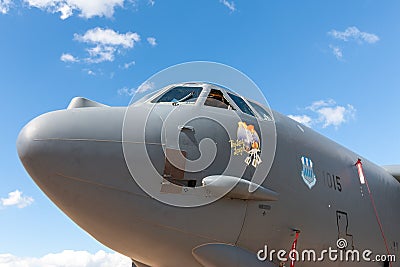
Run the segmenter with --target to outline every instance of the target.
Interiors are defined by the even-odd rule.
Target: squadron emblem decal
[[[256,168],[262,161],[260,156],[261,150],[260,151],[261,145],[259,136],[254,127],[254,125],[248,125],[244,122],[238,122],[237,136],[237,140],[230,140],[231,147],[233,150],[234,155],[241,155],[246,152],[248,155],[244,161],[247,165],[251,165]]]
[[[316,184],[316,176],[313,169],[313,164],[312,160],[308,158],[303,156],[301,159],[303,170],[302,168],[301,175],[303,179],[303,180],[310,189]]]

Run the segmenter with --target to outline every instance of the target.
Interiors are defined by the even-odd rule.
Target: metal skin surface
[[[274,111],[277,140],[275,158],[271,169],[262,186],[279,194],[276,201],[243,200],[226,197],[207,205],[193,208],[176,207],[162,203],[145,193],[133,179],[124,157],[122,142],[122,129],[126,108],[114,107],[85,107],[51,112],[34,119],[22,129],[17,141],[18,154],[26,170],[40,188],[71,219],[100,242],[145,266],[160,267],[214,266],[207,255],[216,255],[206,250],[201,250],[201,261],[195,250],[207,244],[227,244],[220,251],[227,251],[225,256],[230,266],[251,266],[251,262],[237,264],[238,259],[228,256],[235,252],[242,261],[252,254],[256,257],[257,252],[266,245],[271,249],[290,249],[294,238],[294,229],[300,230],[298,249],[313,249],[320,251],[329,247],[336,248],[336,239],[345,238],[353,248],[360,250],[368,249],[377,254],[387,254],[385,245],[367,187],[361,185],[355,164],[360,156],[292,120]],[[364,173],[371,191],[390,253],[400,257],[397,244],[400,240],[398,204],[400,200],[400,183],[382,168],[362,158]],[[150,155],[156,169],[161,172],[165,161],[159,136],[160,122],[152,121],[147,126],[141,124],[141,107],[155,104],[144,102],[137,104],[138,130],[151,126],[151,134],[141,141],[153,144]],[[222,118],[227,129],[236,129],[237,121],[216,107],[204,107],[199,101],[196,105],[179,105],[186,117],[197,108],[196,113],[216,114]],[[327,261],[322,262],[297,262],[295,266],[385,266],[381,263]],[[311,190],[302,179],[302,156],[312,159],[316,182]],[[222,157],[217,155],[216,162],[198,179],[219,174],[218,162],[230,154],[229,140],[222,144]],[[205,137],[207,133],[217,135],[219,130],[212,131],[205,122],[199,121],[193,124],[199,136]],[[189,142],[184,142],[185,150],[195,158],[199,148]],[[228,110],[245,120],[256,120],[238,111]],[[249,179],[247,170],[241,178]],[[272,156],[262,154],[262,159]],[[265,261],[265,266],[273,265]],[[396,261],[392,266],[400,266]],[[279,264],[275,259],[275,267]]]

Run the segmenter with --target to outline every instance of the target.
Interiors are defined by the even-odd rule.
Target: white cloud
[[[136,62],[134,61],[129,62],[125,63],[122,67],[124,69],[128,69],[136,64]]]
[[[136,89],[134,88],[122,87],[124,88],[119,89],[118,92],[119,95],[133,96],[135,93]]]
[[[312,120],[311,117],[310,117],[306,115],[288,115],[288,117],[296,121],[305,125],[306,126],[311,127]]]
[[[318,112],[320,115],[320,119],[323,123],[324,128],[328,126],[332,125],[336,127],[345,122],[346,122],[345,115],[347,111],[345,107],[341,106],[337,106],[335,107],[329,107],[321,108]]]
[[[95,71],[89,68],[84,68],[83,67],[82,72],[85,73],[90,76],[103,75],[102,71],[100,70],[102,69],[99,69]]]
[[[314,101],[311,105],[306,108],[313,111],[316,111],[321,108],[324,107],[332,106],[336,104],[336,100],[335,102],[333,99],[330,99],[326,100],[322,100]]]
[[[150,0],[148,1],[149,5],[154,6],[155,4],[155,0]]]
[[[155,88],[155,84],[152,82],[146,82],[142,84],[137,88],[132,88],[124,87],[118,90],[118,94],[121,95],[133,96],[134,95],[137,93],[144,93],[151,90]]]
[[[349,121],[350,119],[354,119],[356,110],[352,105],[348,104],[345,106],[336,105],[338,104],[334,100],[330,99],[326,101],[322,100],[313,102],[311,106],[306,108],[318,114],[317,122],[323,124],[322,127],[325,128],[329,126],[333,126],[336,128],[342,124]]]
[[[234,12],[236,9],[235,3],[233,1],[229,2],[228,0],[220,0],[220,2],[224,5],[232,12]]]
[[[369,44],[373,44],[379,41],[380,39],[376,34],[365,32],[360,31],[357,27],[353,26],[347,28],[347,29],[343,31],[339,31],[334,29],[328,32],[328,36],[329,35],[335,39],[340,41],[349,42],[355,42],[358,44],[362,44],[366,43]],[[343,52],[341,48],[335,45],[330,44],[329,47],[331,50],[333,54],[338,60],[342,60],[343,58]]]
[[[95,72],[89,69],[88,71],[87,69],[87,74],[93,76],[97,75],[96,74]]]
[[[5,207],[16,206],[19,208],[24,208],[30,205],[34,202],[34,199],[31,197],[22,195],[24,193],[18,190],[15,190],[15,191],[8,193],[8,197],[6,198],[1,198],[0,200],[1,206]]]
[[[329,126],[333,126],[337,129],[341,125],[355,118],[356,109],[350,104],[344,105],[338,105],[334,100],[331,99],[327,100],[321,100],[313,102],[311,105],[305,108],[311,114],[297,115],[289,115],[289,117],[305,125],[310,127],[315,125],[319,125],[325,128]]]
[[[355,41],[361,44],[365,42],[370,44],[378,42],[381,39],[375,34],[360,31],[356,26],[349,27],[344,31],[331,30],[331,31],[327,33],[333,37],[333,38],[341,40],[346,42],[351,41]]]
[[[74,63],[80,61],[72,55],[68,53],[63,53],[60,58],[61,61],[65,62],[69,62]]]
[[[114,61],[116,48],[111,46],[107,46],[97,45],[97,46],[90,48],[87,49],[88,54],[89,52],[89,57],[85,60],[89,63],[100,63],[106,61]]]
[[[61,14],[60,18],[65,19],[73,15],[74,10],[78,11],[80,16],[86,18],[91,18],[96,16],[103,17],[112,17],[114,13],[116,7],[123,7],[124,3],[124,0],[64,0],[23,0],[26,2],[32,7],[35,7],[46,11],[52,13],[60,12]]]
[[[150,45],[154,47],[155,46],[157,45],[156,39],[153,37],[148,37],[147,40]]]
[[[60,17],[63,21],[64,20],[73,15],[73,10],[69,5],[65,4],[61,6],[56,10],[61,13]]]
[[[107,253],[103,251],[99,251],[94,254],[92,254],[86,251],[80,251],[66,250],[60,253],[48,254],[39,258],[19,257],[9,254],[0,254],[0,267],[66,267],[64,266],[73,267],[107,267],[111,266],[116,267],[122,267],[131,266],[131,260],[127,257],[117,253]]]
[[[343,58],[343,53],[341,48],[337,46],[332,45],[328,46],[331,48],[332,52],[338,60],[344,59]]]
[[[137,88],[136,92],[138,93],[142,93],[146,92],[155,88],[155,84],[152,82],[147,82],[146,80],[146,82],[142,84]]]
[[[89,30],[83,35],[78,34],[74,34],[74,40],[88,44],[96,45],[85,50],[89,53],[89,57],[85,59],[86,62],[91,63],[100,63],[106,61],[114,61],[116,52],[119,52],[123,49],[130,49],[134,47],[135,43],[140,41],[140,36],[136,33],[128,32],[124,34],[121,34],[111,29],[105,29],[97,27]]]
[[[3,14],[7,14],[12,4],[12,0],[0,0],[0,13]]]
[[[124,34],[121,34],[111,29],[103,29],[98,27],[93,29],[88,30],[84,35],[74,34],[74,39],[81,42],[100,45],[109,46],[121,46],[125,48],[133,48],[135,42],[140,42],[140,36],[136,33],[128,32]]]

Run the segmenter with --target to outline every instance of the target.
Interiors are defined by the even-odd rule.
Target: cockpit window
[[[204,104],[204,105],[209,106],[227,109],[233,109],[232,107],[227,100],[226,100],[221,91],[215,89],[211,89],[209,94]]]
[[[250,104],[254,109],[259,114],[262,119],[272,121],[272,117],[271,116],[264,108],[257,104],[251,101],[249,101]]]
[[[249,106],[247,104],[242,98],[238,96],[228,92],[229,97],[232,99],[242,112],[252,116],[255,116],[253,112]]]
[[[181,102],[190,103],[194,103],[197,99],[202,91],[202,87],[194,87],[178,86],[173,88],[166,92],[161,96],[159,98],[152,101],[153,103],[168,102],[177,103]]]

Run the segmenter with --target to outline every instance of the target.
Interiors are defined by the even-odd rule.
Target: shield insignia
[[[312,160],[308,158],[303,156],[301,159],[303,170],[302,168],[301,175],[305,183],[309,188],[310,190],[316,183],[316,176],[313,169],[313,164]]]

